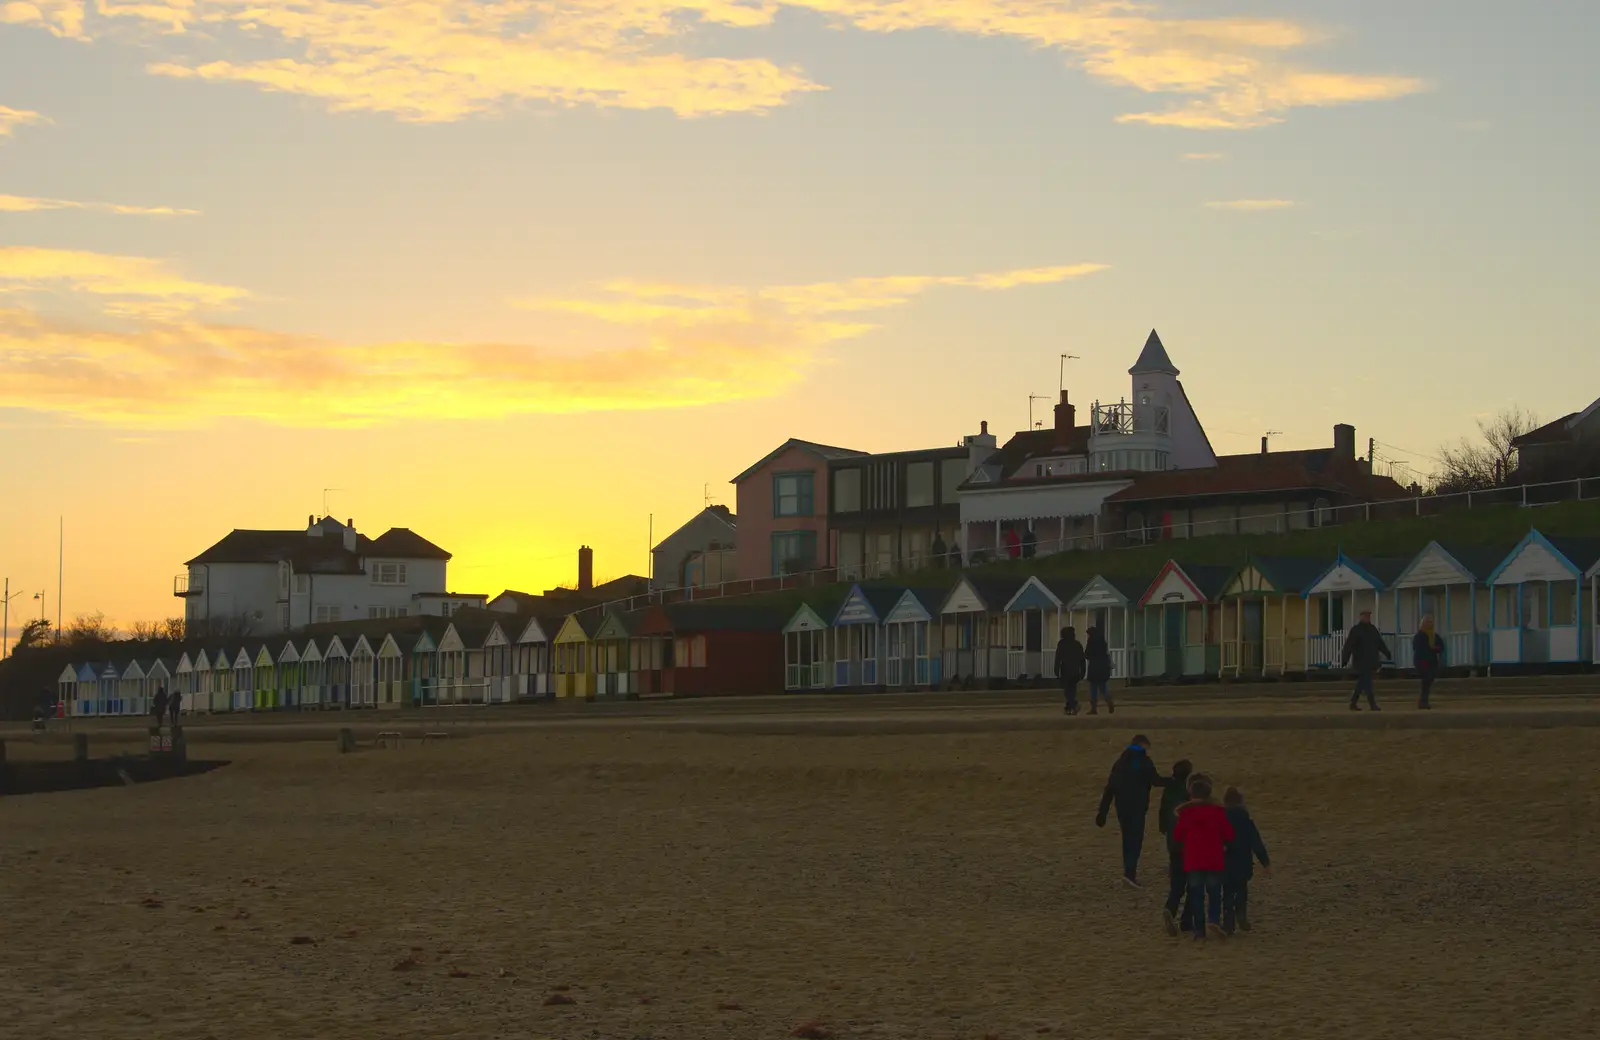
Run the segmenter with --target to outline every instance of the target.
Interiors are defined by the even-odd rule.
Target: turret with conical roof
[[[1156,330],[1152,330],[1141,353],[1135,364],[1129,371],[1130,375],[1161,373],[1177,377],[1180,373],[1171,360]]]

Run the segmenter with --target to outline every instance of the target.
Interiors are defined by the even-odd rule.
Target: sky
[[[1055,395],[1063,352],[1073,400],[1118,399],[1149,329],[1158,328],[1218,451],[1327,445],[1339,421],[1417,470],[1482,417],[1514,404],[1554,419],[1600,395],[1600,363],[1586,306],[1597,273],[1600,85],[1589,51],[1600,22],[1593,0],[415,0],[0,0],[0,572],[11,580],[13,633],[30,611],[101,612],[122,623],[181,614],[171,579],[230,528],[295,528],[323,509],[371,534],[405,525],[453,552],[451,591],[538,590],[575,579],[577,545],[594,546],[598,578],[646,571],[648,543],[734,491],[728,480],[790,435],[870,451],[951,445],[986,421],[1000,433],[1027,428],[1029,395]],[[57,524],[65,525],[64,583],[57,588]]]

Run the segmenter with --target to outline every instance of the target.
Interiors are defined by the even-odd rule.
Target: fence
[[[1453,511],[1509,506],[1529,507],[1577,501],[1600,500],[1600,476],[1570,480],[1520,485],[1440,495],[1426,495],[1342,505],[1318,501],[1310,509],[1288,510],[1203,521],[1187,521],[1179,525],[1139,523],[1119,531],[1041,540],[1016,547],[1016,556],[1003,544],[976,546],[968,550],[953,545],[943,557],[943,566],[954,569],[1021,558],[1053,555],[1064,552],[1143,548],[1161,542],[1222,535],[1269,535],[1293,533],[1369,521],[1434,516]],[[656,590],[645,595],[608,602],[586,610],[597,613],[642,609],[657,604],[725,599],[813,588],[848,581],[873,580],[940,567],[941,559],[927,553],[898,558],[819,568],[790,574],[732,580],[704,586]],[[997,522],[985,521],[981,527],[995,532]],[[963,524],[970,535],[980,525]]]

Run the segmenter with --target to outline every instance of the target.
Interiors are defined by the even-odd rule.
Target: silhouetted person
[[[152,699],[151,712],[156,730],[160,729],[167,712],[168,704],[168,693],[163,685],[157,691]]]
[[[1087,640],[1085,645],[1086,671],[1091,706],[1089,714],[1097,714],[1099,698],[1103,697],[1110,713],[1114,713],[1114,704],[1109,693],[1109,681],[1112,675],[1113,664],[1108,643],[1097,627],[1090,627],[1087,631]]]
[[[1418,632],[1413,636],[1413,657],[1420,684],[1419,709],[1426,710],[1431,708],[1430,697],[1432,688],[1444,663],[1445,646],[1441,637],[1436,633],[1433,616],[1429,613],[1421,618]]]
[[[169,696],[168,709],[170,720],[170,728],[175,733],[178,727],[183,695],[178,691],[173,691]]]
[[[946,566],[947,547],[940,532],[936,529],[930,548],[931,566],[937,568]]]
[[[1029,559],[1035,558],[1036,553],[1037,537],[1031,525],[1024,529],[1021,539],[1022,558]]]
[[[1364,691],[1370,710],[1380,711],[1375,699],[1374,681],[1384,659],[1392,660],[1392,655],[1378,630],[1371,622],[1371,611],[1362,610],[1359,614],[1359,622],[1350,629],[1343,648],[1341,662],[1343,667],[1354,667],[1356,679],[1349,706],[1352,711],[1360,710],[1359,701]]]
[[[1166,787],[1171,779],[1160,774],[1148,752],[1150,741],[1140,733],[1132,739],[1112,767],[1100,803],[1095,822],[1098,827],[1105,827],[1110,809],[1115,808],[1122,838],[1123,882],[1130,887],[1138,888],[1137,870],[1141,852],[1152,787]]]
[[[1077,686],[1082,680],[1086,670],[1086,661],[1083,647],[1076,639],[1075,630],[1071,627],[1064,627],[1061,631],[1054,658],[1054,672],[1062,686],[1064,697],[1064,714],[1073,715],[1078,714]]]

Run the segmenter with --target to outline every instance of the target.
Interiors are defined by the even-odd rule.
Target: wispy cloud
[[[353,343],[200,320],[182,308],[164,313],[108,305],[107,314],[138,318],[119,329],[92,322],[67,322],[24,307],[0,309],[0,406],[74,416],[87,421],[146,428],[208,425],[219,415],[308,427],[368,424],[415,418],[494,418],[517,414],[681,407],[776,394],[825,360],[821,347],[876,328],[868,318],[937,287],[989,291],[1060,282],[1104,269],[1095,263],[970,275],[869,278],[794,286],[754,288],[614,281],[585,296],[536,298],[522,306],[595,319],[624,338],[599,336],[577,345],[434,342]],[[57,284],[82,293],[156,302],[175,297],[192,307],[208,295],[224,306],[242,291],[185,282],[154,261],[80,254],[20,258],[0,249],[0,292]]]
[[[1206,207],[1214,209],[1240,211],[1265,211],[1278,210],[1296,207],[1298,203],[1292,200],[1280,199],[1237,199],[1239,200],[1217,201],[1206,202]]]
[[[165,263],[155,259],[66,250],[26,247],[0,247],[0,297],[44,294],[73,295],[89,299],[104,314],[121,317],[172,318],[199,310],[227,308],[249,297],[249,293],[239,288],[190,280],[171,271]]]
[[[93,36],[114,23],[142,27],[163,38],[151,72],[181,78],[238,82],[323,99],[332,109],[376,111],[415,121],[446,121],[524,101],[637,109],[669,109],[682,117],[766,111],[823,88],[799,69],[758,57],[705,57],[686,41],[705,28],[732,30],[770,28],[784,9],[811,11],[840,26],[872,34],[931,29],[969,36],[1007,37],[1059,52],[1105,83],[1175,99],[1170,107],[1124,114],[1122,121],[1203,129],[1241,129],[1279,122],[1294,108],[1395,98],[1424,89],[1416,77],[1313,71],[1291,64],[1290,57],[1325,39],[1308,26],[1282,18],[1187,18],[1136,0],[582,0],[409,0],[403,4],[368,0],[204,0],[98,1],[92,9],[74,0],[10,4],[17,22],[44,26],[61,35]],[[261,59],[238,56],[264,41],[277,52]]]
[[[56,35],[64,37],[82,37],[87,3],[83,0],[0,0],[0,23],[44,28]]]
[[[1226,154],[1217,152],[1192,152],[1181,155],[1182,160],[1190,162],[1209,162],[1222,161],[1226,159]]]
[[[37,112],[15,109],[0,105],[0,139],[13,136],[15,129],[23,126],[43,124],[49,121],[46,117]]]
[[[197,210],[168,207],[151,207],[76,201],[0,194],[0,213],[16,213],[67,210],[99,212],[120,215],[153,216],[189,216],[198,214]]]

